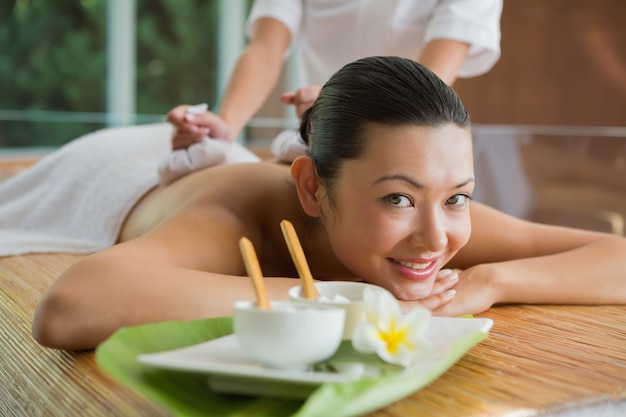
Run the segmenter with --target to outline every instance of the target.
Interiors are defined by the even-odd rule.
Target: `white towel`
[[[272,140],[271,149],[272,154],[279,160],[285,162],[292,162],[297,157],[301,155],[305,155],[308,148],[301,137],[299,131],[294,129],[289,129],[281,132]]]
[[[104,129],[78,138],[43,158],[33,166],[0,183],[0,256],[53,252],[90,253],[113,245],[116,241],[124,219],[139,198],[159,183],[157,167],[160,160],[170,153],[171,125],[165,123]],[[244,155],[251,160],[259,159],[240,145],[234,145],[231,152]]]
[[[231,146],[230,142],[224,139],[212,138],[204,136],[201,141],[192,145],[185,149],[178,149],[166,155],[160,162],[158,166],[158,172],[161,185],[166,185],[190,173],[201,169],[220,164],[227,164],[243,162],[255,162],[261,160],[256,156],[249,152],[242,152],[238,145]],[[186,111],[187,116],[203,114],[208,110],[208,105],[205,103],[189,106]]]
[[[229,164],[245,162],[257,162],[261,159],[236,143],[232,144],[226,140],[203,137],[201,141],[192,145],[185,149],[176,150],[169,153],[160,160],[158,167],[158,172],[161,185],[166,185],[192,172],[219,164]]]

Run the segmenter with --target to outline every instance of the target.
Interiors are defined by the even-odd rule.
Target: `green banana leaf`
[[[325,416],[347,417],[362,415],[397,401],[426,386],[445,372],[471,348],[487,337],[487,333],[475,331],[456,340],[437,366],[422,374],[409,375],[382,363],[375,355],[362,355],[352,349],[349,342],[344,342],[336,354],[327,362],[360,361],[383,369],[379,377],[343,383],[323,383],[305,400],[282,399],[224,394],[212,391],[207,382],[207,374],[159,369],[140,364],[136,359],[139,354],[160,352],[198,344],[232,333],[232,317],[223,317],[182,322],[172,321],[120,329],[96,349],[96,360],[99,366],[122,383],[168,408],[177,416],[211,416],[230,417],[263,416],[274,417],[291,416],[304,417]]]

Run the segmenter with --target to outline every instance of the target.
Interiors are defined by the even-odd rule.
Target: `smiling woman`
[[[425,298],[432,293],[435,273],[450,261],[470,238],[471,226],[469,202],[474,185],[471,137],[468,129],[450,125],[437,128],[411,125],[391,127],[380,125],[371,125],[363,136],[369,144],[367,152],[374,157],[355,159],[345,162],[340,182],[335,185],[331,191],[336,209],[335,214],[344,213],[339,221],[333,222],[334,252],[352,272],[372,283],[385,287],[402,300],[413,300]],[[361,216],[348,215],[359,212]]]
[[[267,162],[223,165],[195,172],[165,186],[154,187],[129,214],[119,236],[134,222],[150,225],[135,236],[78,261],[57,279],[39,303],[33,326],[34,337],[43,345],[65,349],[91,349],[120,327],[166,320],[182,320],[231,314],[234,300],[254,298],[237,245],[242,236],[248,237],[256,247],[262,267],[271,300],[286,299],[297,275],[278,224],[288,218],[295,226],[315,279],[365,281],[386,288],[408,308],[420,304],[437,314],[453,316],[484,311],[496,303],[626,303],[626,282],[622,272],[626,267],[626,240],[614,236],[527,223],[469,201],[474,186],[469,118],[455,92],[429,70],[412,60],[390,57],[369,57],[346,65],[329,80],[312,108],[304,114],[300,132],[309,149],[288,167]]]

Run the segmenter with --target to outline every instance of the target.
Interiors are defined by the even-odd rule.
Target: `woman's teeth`
[[[397,263],[405,267],[416,270],[420,270],[425,269],[431,265],[431,262],[427,263],[415,263],[402,261],[398,260],[393,260]]]

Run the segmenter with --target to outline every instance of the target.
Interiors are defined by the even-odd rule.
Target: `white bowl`
[[[387,291],[381,287],[374,285],[360,282],[342,281],[327,281],[323,282],[316,282],[315,285],[320,294],[320,299],[314,300],[309,300],[304,297],[301,286],[292,287],[288,291],[289,298],[294,301],[319,305],[340,307],[346,310],[346,316],[343,334],[343,339],[347,340],[351,339],[355,328],[362,319],[364,314],[363,290],[368,287],[381,291]]]
[[[341,343],[345,319],[345,310],[336,307],[316,306],[290,301],[271,301],[272,310],[259,309],[252,301],[239,301],[234,304],[233,326],[235,334],[243,351],[251,358],[267,366],[277,368],[305,370],[311,365],[329,358],[335,353]]]

